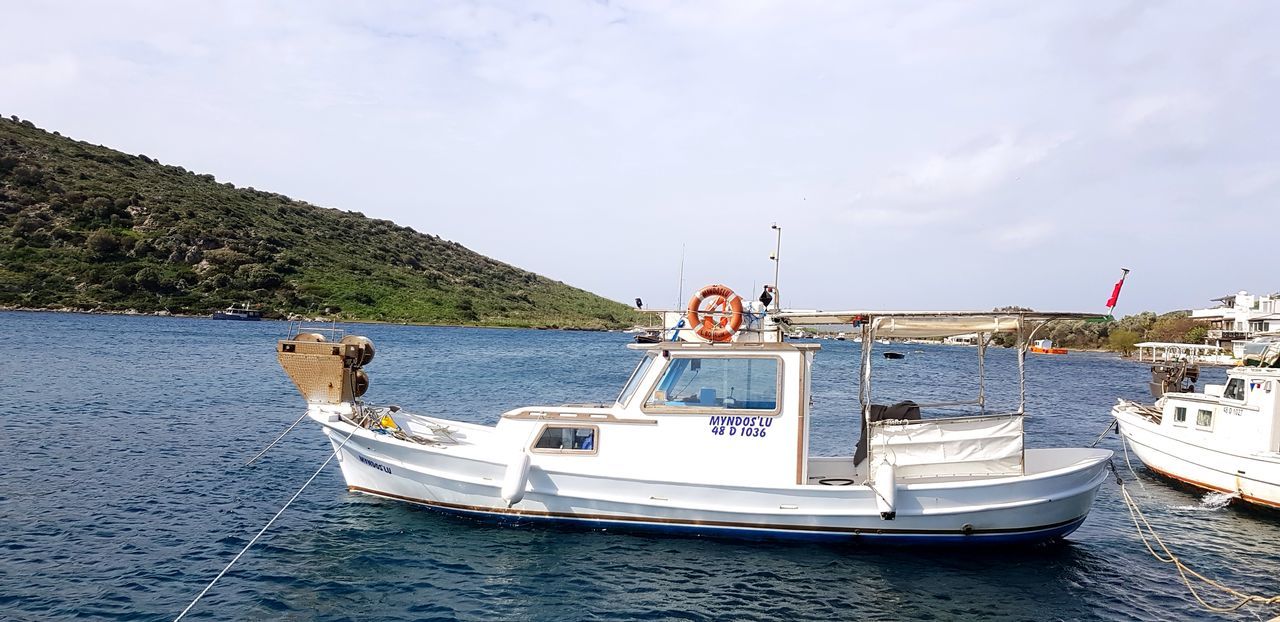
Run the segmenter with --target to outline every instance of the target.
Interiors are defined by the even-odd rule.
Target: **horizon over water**
[[[530,524],[503,526],[349,492],[332,462],[278,521],[188,614],[190,620],[292,619],[297,620],[832,619],[1159,620],[1256,619],[1248,610],[1219,616],[1197,606],[1171,565],[1159,563],[1142,547],[1113,480],[1104,484],[1087,522],[1062,543],[1010,549],[919,549],[689,537]],[[240,467],[300,415],[306,406],[275,360],[274,341],[285,336],[286,323],[0,311],[0,324],[15,354],[0,360],[0,376],[14,401],[0,435],[10,467],[0,481],[0,619],[172,620],[324,461],[332,448],[307,420],[252,466]],[[346,327],[377,345],[366,402],[489,425],[505,410],[526,405],[612,401],[641,355],[626,348],[630,334],[361,324]],[[1132,481],[1117,437],[1110,433],[1099,446],[1117,451],[1116,465],[1162,537],[1191,567],[1236,589],[1263,594],[1278,593],[1280,514],[1202,503],[1205,494],[1154,478],[1132,457],[1141,484]],[[1102,353],[1073,353],[1064,357],[1028,357],[1028,447],[1085,446],[1102,432],[1116,397],[1146,400],[1147,366]],[[973,395],[974,348],[899,344],[904,361],[874,360],[872,390],[876,402]],[[813,455],[849,455],[857,439],[858,343],[824,341],[813,368]],[[995,405],[1010,404],[1017,391],[1013,351],[992,348],[988,357],[988,394]],[[1221,382],[1224,371],[1206,367],[1201,382]],[[1250,608],[1266,620],[1280,611]]]

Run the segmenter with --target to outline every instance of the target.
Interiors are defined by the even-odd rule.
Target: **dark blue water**
[[[851,546],[733,541],[538,527],[500,527],[349,493],[332,464],[192,613],[196,620],[290,619],[363,620],[476,619],[1204,619],[1171,568],[1152,559],[1137,540],[1113,482],[1105,484],[1089,521],[1063,544],[1010,551],[867,549]],[[6,355],[0,358],[0,386],[8,400],[0,433],[5,468],[0,484],[0,619],[164,619],[174,617],[324,460],[330,447],[313,427],[302,426],[253,468],[238,466],[301,414],[302,401],[275,362],[273,347],[285,324],[0,312]],[[519,405],[612,400],[637,358],[622,334],[379,326],[358,327],[378,344],[369,401],[489,424],[503,411]],[[1239,588],[1266,593],[1280,592],[1280,516],[1234,509],[1204,510],[1199,495],[1149,477],[1137,464],[1143,486],[1130,484],[1170,543],[1194,566]],[[1030,360],[1029,446],[1088,445],[1105,425],[1115,397],[1142,398],[1147,368],[1106,355],[1075,353]],[[877,362],[876,402],[972,394],[973,348],[894,345],[907,359]],[[822,454],[849,454],[856,439],[857,344],[824,341],[815,368],[814,448]],[[1013,354],[997,349],[988,356],[992,394],[1007,404],[1015,397]],[[1102,445],[1119,450],[1115,436]]]

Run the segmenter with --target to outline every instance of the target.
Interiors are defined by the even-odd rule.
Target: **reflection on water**
[[[327,471],[196,608],[201,619],[668,619],[876,618],[881,619],[1205,619],[1170,568],[1153,560],[1140,545],[1113,483],[1105,484],[1088,522],[1064,543],[1022,549],[967,551],[741,541],[555,527],[504,526],[348,493],[335,466]],[[324,458],[327,446],[317,431],[303,425],[252,468],[238,467],[298,416],[301,401],[274,361],[273,344],[285,331],[284,324],[0,312],[0,324],[18,356],[0,359],[0,374],[13,401],[0,437],[10,468],[0,482],[0,529],[6,534],[0,564],[0,612],[23,618],[171,619],[266,521]],[[607,401],[614,397],[640,355],[624,348],[629,335],[573,332],[360,326],[378,344],[369,398],[447,417],[491,424],[503,410],[532,403]],[[1202,493],[1150,479],[1135,460],[1146,486],[1130,488],[1168,541],[1189,563],[1236,587],[1274,593],[1280,525],[1276,516],[1233,507],[1205,512]],[[1114,398],[1143,399],[1147,369],[1104,355],[1074,353],[1065,357],[1033,357],[1029,362],[1029,445],[1085,446],[1105,427]],[[876,402],[947,400],[975,394],[973,348],[914,345],[902,361],[877,360],[872,389]],[[847,456],[857,439],[857,343],[825,341],[814,368],[814,453]],[[994,350],[988,362],[987,392],[996,405],[1016,400],[1016,366],[1011,351]],[[1108,436],[1102,446],[1119,450],[1117,437]]]

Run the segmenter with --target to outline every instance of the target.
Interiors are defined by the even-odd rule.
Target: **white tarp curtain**
[[[945,337],[965,334],[980,333],[1013,332],[1017,330],[1019,323],[1017,317],[929,318],[900,318],[888,317],[881,318],[875,332],[876,336],[895,337]]]
[[[884,458],[895,465],[897,479],[967,476],[1007,476],[1023,474],[1023,417],[1019,415],[917,421],[896,423],[885,422],[872,425],[869,440],[869,461],[872,466],[871,480],[875,480],[877,467]]]

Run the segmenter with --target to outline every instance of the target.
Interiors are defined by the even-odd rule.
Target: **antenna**
[[[781,309],[780,294],[780,290],[778,286],[778,278],[780,263],[780,244],[782,229],[775,221],[771,227],[776,233],[775,251],[770,255],[770,259],[775,263],[775,271],[773,283],[775,301],[777,308]]]
[[[680,264],[678,276],[678,291],[677,300],[674,309],[681,309],[683,298],[683,274],[685,262],[685,255],[686,245],[682,244]]]

